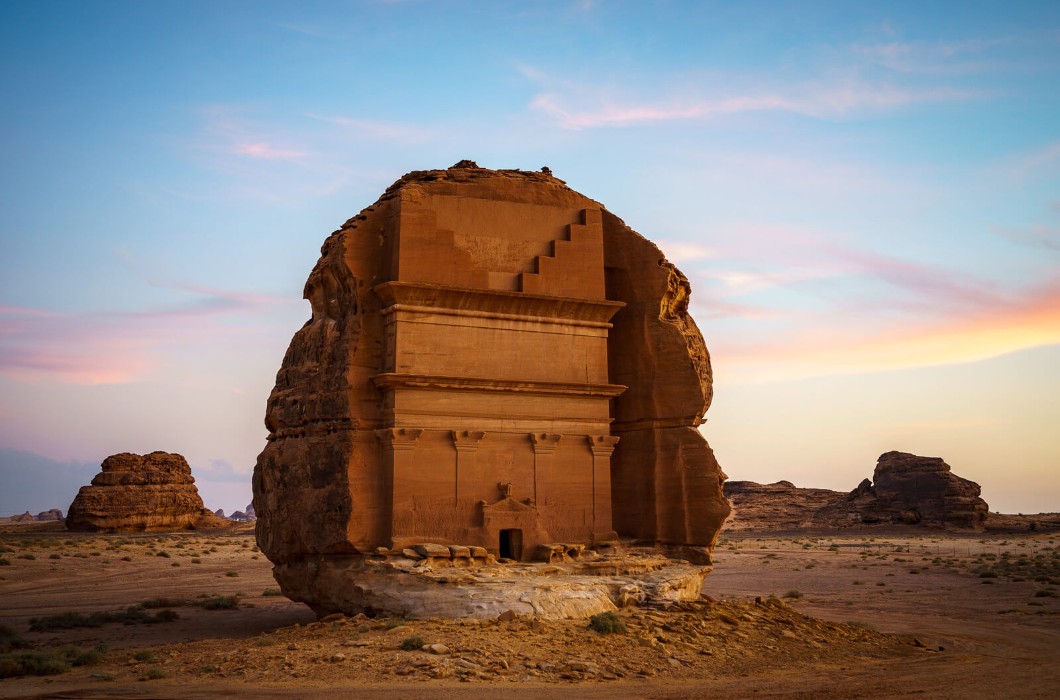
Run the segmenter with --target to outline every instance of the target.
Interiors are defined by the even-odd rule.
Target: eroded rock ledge
[[[710,567],[692,564],[652,552],[627,551],[604,554],[577,548],[554,557],[552,562],[501,562],[480,547],[416,544],[399,552],[382,551],[372,556],[349,555],[308,558],[277,569],[277,578],[288,597],[308,604],[321,615],[337,609],[350,614],[363,612],[375,615],[383,613],[412,619],[439,618],[495,618],[504,614],[552,619],[586,618],[598,613],[636,606],[665,608],[677,603],[697,600]]]

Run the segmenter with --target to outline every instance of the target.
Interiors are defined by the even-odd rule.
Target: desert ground
[[[1060,536],[1052,534],[994,536],[917,533],[723,534],[701,601],[666,610],[623,610],[617,614],[626,631],[607,635],[591,630],[586,621],[490,620],[443,621],[334,616],[318,621],[307,608],[278,595],[268,562],[257,549],[249,525],[223,531],[97,535],[66,533],[57,522],[3,527],[0,536],[0,662],[23,654],[72,663],[64,674],[0,679],[0,697],[208,698],[249,694],[264,698],[369,696],[391,698],[468,697],[691,698],[792,697],[796,698],[969,697],[1043,698],[1060,696]]]

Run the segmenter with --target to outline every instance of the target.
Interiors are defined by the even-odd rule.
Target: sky
[[[250,473],[265,441],[264,409],[287,344],[311,313],[301,289],[326,237],[408,171],[446,167],[465,158],[493,168],[550,169],[573,188],[599,201],[661,247],[693,283],[691,310],[712,352],[716,396],[703,431],[730,478],[849,490],[870,475],[880,454],[891,449],[944,458],[959,475],[979,482],[992,511],[1060,511],[1060,3],[1052,2],[432,2],[428,1],[264,2],[11,1],[0,9],[0,514],[64,508],[109,453],[166,450],[187,456],[207,506],[232,511],[251,502]]]

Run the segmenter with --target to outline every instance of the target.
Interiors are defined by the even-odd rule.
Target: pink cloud
[[[995,228],[994,230],[997,234],[1012,241],[1019,243],[1036,247],[1040,247],[1060,252],[1060,227],[1052,226],[1034,225],[1022,230]]]
[[[715,359],[724,365],[727,376],[734,382],[779,381],[819,376],[872,372],[909,367],[930,366],[978,361],[1025,349],[1060,343],[1060,285],[1054,284],[1027,290],[1020,296],[1005,300],[998,299],[986,306],[969,305],[959,313],[947,313],[905,322],[884,322],[876,319],[870,324],[846,322],[843,316],[819,316],[817,326],[806,322],[798,323],[795,330],[771,335],[768,339],[715,343],[712,349]]]
[[[873,44],[856,44],[849,49],[850,54],[855,58],[901,73],[944,75],[960,75],[984,71],[996,67],[999,63],[983,56],[994,49],[1012,45],[1018,41],[1011,37],[994,38],[944,42],[902,41],[891,41]]]
[[[310,154],[306,151],[278,148],[272,146],[266,143],[246,143],[233,146],[232,151],[234,154],[270,160],[296,160],[304,158]]]
[[[72,384],[96,384],[125,383],[141,379],[155,370],[165,349],[183,345],[195,338],[208,338],[217,343],[247,333],[246,322],[257,317],[268,318],[280,303],[293,304],[292,300],[281,300],[267,295],[185,286],[186,291],[195,293],[196,298],[147,311],[115,311],[74,314],[63,314],[42,310],[18,308],[15,312],[0,312],[0,374],[21,381],[46,380]]]
[[[710,98],[673,98],[647,102],[637,99],[621,102],[592,97],[592,91],[569,86],[566,96],[550,91],[534,96],[530,108],[552,118],[563,128],[574,130],[607,127],[623,127],[652,123],[703,119],[728,115],[758,112],[785,112],[820,118],[843,118],[862,113],[874,113],[917,103],[960,100],[977,96],[971,92],[949,88],[907,88],[886,84],[873,84],[847,79],[819,85],[809,84],[783,89],[764,90],[758,94],[735,94]],[[590,105],[580,108],[570,105],[585,101],[587,93]]]
[[[434,131],[426,128],[399,123],[352,118],[348,117],[323,115],[312,113],[306,113],[309,118],[339,127],[344,131],[350,134],[375,140],[382,140],[407,144],[421,143],[430,140],[434,135]]]

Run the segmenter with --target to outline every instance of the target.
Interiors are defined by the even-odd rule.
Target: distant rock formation
[[[42,522],[63,521],[63,515],[61,509],[49,509],[51,510],[41,512],[34,516],[28,511],[23,514],[0,518],[0,524],[8,524],[38,522]]]
[[[980,497],[981,487],[976,483],[953,474],[950,466],[940,458],[919,456],[892,450],[880,456],[871,482],[866,479],[842,500],[829,505],[816,514],[815,521],[824,525],[850,520],[867,524],[883,523],[924,524],[935,526],[977,530],[983,529],[989,508],[986,502]]]
[[[842,492],[815,488],[799,488],[787,480],[764,485],[749,481],[727,481],[724,486],[725,493],[733,507],[733,512],[725,527],[730,530],[751,529],[778,530],[790,530],[811,526],[816,512],[823,507],[845,496]]]
[[[247,522],[256,520],[256,517],[254,513],[253,504],[249,504],[244,511],[237,510],[228,517],[229,520],[237,522]]]
[[[831,528],[870,525],[921,525],[929,527],[976,530],[985,528],[989,505],[980,497],[981,487],[975,482],[956,476],[942,459],[893,451],[880,455],[872,480],[865,479],[849,493],[823,489],[799,488],[786,481],[766,485],[737,481],[725,483],[725,492],[733,505],[734,513],[728,524],[729,529],[783,530],[813,527]]]
[[[197,529],[226,526],[226,522],[205,508],[196,488],[190,467],[182,455],[156,451],[146,455],[123,453],[110,456],[102,462],[102,471],[93,478],[91,485],[82,487],[69,508],[66,526],[68,530],[113,532],[127,531]]]

